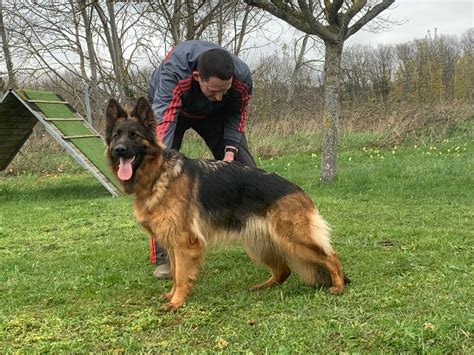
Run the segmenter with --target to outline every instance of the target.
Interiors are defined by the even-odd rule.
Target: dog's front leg
[[[189,293],[193,283],[197,277],[200,268],[202,257],[202,248],[198,243],[190,246],[187,242],[186,245],[181,245],[173,248],[174,263],[173,272],[173,286],[171,294],[171,300],[162,306],[162,309],[167,310],[174,310],[180,307],[184,304],[185,300]]]
[[[175,292],[176,288],[175,289],[176,281],[175,282],[176,278],[175,272],[176,268],[175,265],[175,261],[174,250],[172,249],[167,249],[167,252],[170,265],[170,270],[172,278],[172,288],[170,292],[161,294],[161,298],[168,300],[171,300]]]

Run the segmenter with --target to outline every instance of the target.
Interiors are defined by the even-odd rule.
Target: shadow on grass
[[[82,181],[62,179],[54,182],[46,181],[43,183],[40,181],[33,184],[27,184],[21,183],[0,187],[1,194],[0,201],[5,202],[15,202],[42,201],[40,200],[51,201],[57,200],[59,201],[92,199],[113,196],[102,186],[92,181]]]

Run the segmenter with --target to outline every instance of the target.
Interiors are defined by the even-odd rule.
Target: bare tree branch
[[[367,13],[362,16],[359,20],[350,27],[349,27],[344,39],[347,39],[358,31],[377,16],[383,11],[393,4],[395,0],[383,0],[383,1],[367,11]]]

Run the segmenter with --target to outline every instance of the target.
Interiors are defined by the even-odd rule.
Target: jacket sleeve
[[[234,79],[232,83],[232,87],[235,91],[235,96],[233,100],[232,106],[227,119],[224,125],[224,133],[223,137],[225,146],[226,145],[237,147],[242,137],[242,135],[245,131],[245,126],[247,118],[247,110],[252,91],[252,81],[249,74],[245,81],[241,81]]]
[[[152,76],[150,86],[149,98],[157,120],[156,133],[157,138],[167,147],[171,148],[173,141],[176,125],[177,117],[181,108],[182,104],[181,98],[182,94],[182,83],[169,71],[162,65],[156,69]]]

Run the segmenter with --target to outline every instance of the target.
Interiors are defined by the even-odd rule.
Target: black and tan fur
[[[117,175],[119,158],[133,158],[133,174],[130,179],[122,182],[125,192],[135,195],[134,208],[136,218],[148,233],[167,249],[170,258],[173,281],[172,291],[161,296],[169,300],[162,308],[167,310],[179,308],[184,302],[199,271],[204,249],[209,246],[236,243],[243,245],[248,254],[254,261],[265,265],[271,270],[272,276],[261,284],[255,285],[252,289],[259,290],[284,282],[293,270],[307,283],[315,285],[329,284],[329,293],[341,294],[345,286],[345,278],[341,270],[340,262],[331,245],[329,227],[318,212],[309,196],[302,189],[277,175],[255,168],[250,168],[236,162],[189,159],[177,152],[166,150],[155,138],[155,119],[152,109],[145,98],[140,98],[132,112],[126,112],[115,99],[110,100],[107,109],[107,133],[108,157],[112,169]]]

